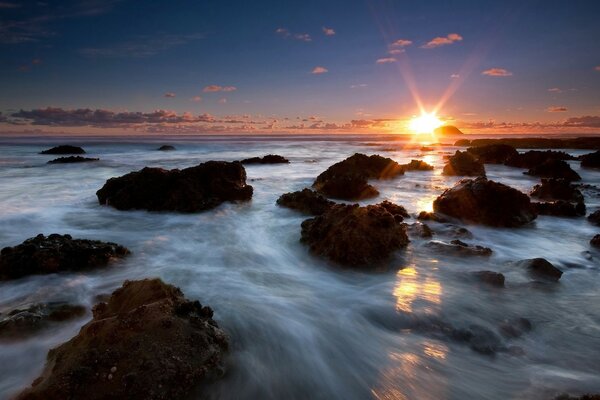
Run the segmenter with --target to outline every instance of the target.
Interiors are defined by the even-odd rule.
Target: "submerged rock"
[[[600,247],[600,234],[597,234],[590,240],[590,244],[595,247]]]
[[[60,155],[63,154],[84,154],[86,153],[84,149],[80,147],[76,146],[66,145],[61,145],[40,152],[40,154]]]
[[[177,149],[174,146],[170,145],[162,145],[156,150],[161,151],[174,151]]]
[[[470,274],[479,281],[488,285],[496,287],[504,287],[505,282],[505,278],[503,274],[492,271],[475,271]]]
[[[600,210],[596,210],[594,213],[590,214],[587,218],[590,223],[600,226]]]
[[[535,176],[550,178],[561,178],[570,181],[577,181],[582,180],[578,173],[571,169],[569,164],[562,160],[555,159],[551,159],[544,162],[543,163],[529,169],[525,174]]]
[[[69,235],[52,234],[47,237],[39,233],[37,237],[28,239],[16,246],[3,248],[0,253],[0,280],[7,280],[16,279],[30,275],[55,273],[65,271],[81,271],[107,265],[111,260],[129,255],[129,250],[124,247],[114,243],[94,240],[74,239]]]
[[[524,260],[517,262],[517,266],[522,268],[526,268],[529,272],[531,274],[537,277],[556,282],[559,280],[563,273],[550,262],[543,258],[536,258]]]
[[[512,146],[505,144],[492,144],[483,146],[475,147],[470,147],[466,150],[468,152],[476,157],[477,160],[483,163],[494,164],[503,164],[509,159],[518,155],[518,151]]]
[[[489,180],[483,177],[473,179],[464,179],[460,181],[453,187],[444,191],[433,203],[434,211],[470,222],[499,227],[517,227],[533,221],[537,216],[536,212],[528,196],[517,190],[506,185]]]
[[[448,222],[448,218],[447,218],[443,216],[438,213],[425,211],[422,211],[418,214],[417,219],[421,220],[430,221],[440,222],[441,223]]]
[[[318,217],[306,220],[302,224],[301,241],[309,246],[311,251],[316,254],[327,258],[342,265],[353,266],[376,267],[375,264],[388,258],[392,252],[407,245],[409,241],[406,232],[406,228],[400,214],[393,215],[383,205],[373,205],[362,207],[356,205],[349,205],[337,204]]]
[[[209,161],[190,168],[182,169],[166,170],[159,168],[147,168],[118,177],[107,180],[105,184],[96,194],[101,205],[108,205],[120,210],[143,209],[151,211],[163,211],[196,212],[211,209],[226,201],[243,201],[252,199],[253,187],[246,184],[246,171],[240,162]]]
[[[285,163],[289,163],[289,160],[282,156],[278,155],[269,154],[262,157],[254,157],[245,159],[240,162],[243,164],[272,164]]]
[[[378,155],[367,156],[363,154],[356,153],[352,156],[331,166],[317,177],[312,186],[320,193],[331,198],[337,198],[347,200],[358,200],[377,196],[379,193],[375,188],[368,183],[368,179],[389,179],[404,174],[404,167],[392,160]]]
[[[516,338],[520,337],[524,334],[531,331],[533,327],[531,321],[525,318],[519,317],[521,318],[516,318],[504,320],[499,326],[499,330],[502,336],[509,338]]]
[[[83,326],[77,335],[67,342],[49,351],[45,370],[32,386],[17,396],[18,400],[101,399],[175,399],[187,397],[198,385],[224,374],[221,363],[228,346],[228,338],[212,318],[213,310],[197,302],[186,300],[180,290],[157,279],[146,279],[138,281],[127,281],[113,293],[107,303],[98,303],[93,310],[93,320]]]
[[[449,158],[448,162],[443,169],[443,174],[453,176],[484,176],[486,175],[483,163],[479,161],[470,153],[466,152],[457,151],[454,155]]]
[[[56,323],[81,317],[85,314],[86,310],[84,306],[58,302],[51,303],[40,303],[31,305],[23,309],[17,309],[10,311],[4,316],[0,315],[0,340],[16,340],[25,338]]]
[[[301,191],[286,193],[279,197],[277,201],[278,205],[297,210],[310,215],[320,215],[324,213],[336,203],[327,199],[315,191],[306,188]]]
[[[542,179],[541,184],[536,184],[530,194],[530,196],[546,200],[562,200],[579,203],[584,201],[584,197],[580,190],[573,185],[567,179]]]
[[[433,248],[441,252],[453,254],[463,256],[489,256],[492,254],[492,250],[489,248],[477,245],[470,245],[466,243],[459,240],[452,240],[449,244],[441,241],[432,241],[427,244],[428,247]]]
[[[555,151],[549,150],[545,151],[531,150],[524,153],[520,153],[506,160],[505,165],[521,168],[532,168],[550,160],[571,160],[575,158],[567,153],[560,151]]]
[[[421,238],[430,238],[433,236],[433,232],[431,229],[428,225],[424,223],[417,222],[408,226],[409,231],[413,236],[417,236]]]
[[[435,168],[431,165],[421,160],[411,160],[410,163],[404,164],[402,164],[402,168],[403,167],[405,171],[429,171],[434,169]]]
[[[74,163],[91,162],[95,161],[99,161],[99,158],[89,158],[78,156],[70,156],[68,157],[62,157],[49,161],[48,160],[48,164],[55,164]]]
[[[532,204],[539,215],[543,215],[563,217],[576,217],[585,216],[586,211],[585,204],[581,202],[576,204],[563,200],[558,200],[553,202],[533,202]]]
[[[579,158],[581,161],[581,166],[587,168],[600,168],[600,150],[598,150],[598,151],[580,156]]]

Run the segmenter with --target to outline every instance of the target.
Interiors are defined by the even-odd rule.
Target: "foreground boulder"
[[[183,169],[166,170],[159,168],[147,168],[118,177],[109,179],[101,189],[96,192],[100,205],[108,205],[120,210],[143,209],[151,211],[165,211],[194,212],[211,209],[226,201],[242,201],[251,199],[253,191],[252,186],[246,184],[246,173],[244,167],[238,162],[228,162],[210,161],[194,167]]]
[[[392,252],[407,245],[409,241],[406,232],[406,228],[402,221],[402,214],[393,214],[381,205],[373,205],[362,207],[356,205],[347,205],[339,204],[333,206],[320,216],[302,222],[301,241],[309,246],[311,251],[318,255],[326,257],[333,261],[346,266],[353,266],[376,267],[376,264],[388,258]]]
[[[567,153],[560,151],[554,151],[550,150],[544,151],[531,150],[524,153],[520,153],[506,160],[505,165],[521,168],[532,168],[550,160],[572,160],[575,158]]]
[[[559,178],[564,179],[570,181],[577,181],[582,180],[578,173],[571,169],[570,165],[562,160],[554,159],[550,159],[536,166],[529,169],[525,174],[529,175],[550,178]]]
[[[590,214],[587,218],[590,223],[600,226],[600,210],[596,210],[594,213]]]
[[[254,157],[245,159],[240,162],[243,164],[272,164],[285,163],[289,163],[289,160],[282,156],[278,155],[269,154],[262,157]]]
[[[580,156],[579,158],[581,161],[581,166],[587,168],[600,168],[600,150],[598,150],[598,151]]]
[[[526,268],[530,274],[536,277],[551,281],[557,282],[562,275],[562,271],[554,266],[552,263],[543,258],[536,258],[532,259],[522,260],[517,262],[517,266],[522,268]]]
[[[46,237],[40,233],[37,237],[28,239],[18,246],[3,248],[0,253],[0,280],[6,280],[17,279],[29,275],[48,274],[66,271],[82,271],[107,265],[111,260],[129,255],[129,250],[124,247],[114,243],[81,239],[74,239],[69,235],[52,234]]]
[[[562,200],[579,203],[583,203],[584,197],[580,190],[575,187],[567,179],[542,179],[541,184],[536,184],[530,194],[530,196],[546,200]]]
[[[86,313],[85,307],[80,305],[75,305],[59,302],[45,303],[34,304],[22,309],[16,309],[9,312],[5,315],[0,315],[0,340],[16,340],[26,338],[37,332],[57,323],[81,317]]]
[[[84,149],[80,147],[76,146],[66,145],[61,145],[40,152],[40,154],[62,155],[63,154],[84,154],[86,153]]]
[[[277,203],[278,205],[297,210],[306,214],[315,215],[321,215],[336,203],[327,199],[315,191],[305,188],[304,190],[284,194],[278,198]]]
[[[90,162],[99,161],[99,158],[89,158],[78,156],[70,156],[68,157],[62,157],[54,159],[55,160],[48,161],[48,164],[56,164],[75,163]]]
[[[518,151],[512,146],[504,144],[492,144],[488,145],[475,147],[468,147],[467,152],[475,156],[477,160],[483,163],[494,164],[504,164],[509,159],[518,155]]]
[[[203,307],[199,302],[186,300],[180,290],[157,279],[147,279],[139,281],[127,281],[113,293],[107,303],[99,303],[93,308],[93,320],[83,326],[76,336],[48,353],[46,369],[30,388],[18,395],[18,400],[101,399],[173,399],[186,398],[197,385],[223,375],[221,363],[228,344],[228,338],[212,318],[214,312],[208,307]]]
[[[470,153],[466,152],[456,151],[456,153],[448,159],[448,163],[443,167],[443,174],[453,176],[485,176],[485,169],[483,163],[479,161]]]
[[[161,151],[174,151],[177,149],[174,146],[170,145],[162,145],[156,150]]]
[[[453,187],[444,191],[433,203],[434,212],[445,214],[469,222],[500,227],[517,227],[533,221],[537,216],[536,212],[528,196],[517,190],[508,186],[481,177],[474,179],[464,179],[460,181]]]
[[[375,188],[368,183],[368,179],[389,179],[404,174],[404,167],[391,159],[376,155],[368,156],[358,153],[346,159],[331,166],[317,177],[313,186],[318,192],[328,197],[349,200],[358,200],[377,196],[379,193]]]

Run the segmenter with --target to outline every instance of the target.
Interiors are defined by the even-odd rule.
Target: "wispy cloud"
[[[396,47],[405,47],[411,45],[413,42],[411,40],[403,39],[398,39],[391,44],[391,46]]]
[[[435,48],[446,45],[449,45],[459,41],[463,41],[463,37],[460,35],[455,33],[451,33],[444,37],[436,37],[421,47],[421,48],[430,49]]]
[[[452,74],[451,73],[450,78],[455,79],[460,78],[460,75],[455,73],[456,74]]]
[[[397,59],[393,57],[387,57],[385,58],[380,58],[376,60],[376,64],[380,64],[393,63],[397,62]]]
[[[355,84],[350,86],[350,88],[354,89],[357,88],[364,88],[368,86],[367,84],[363,83],[359,84]]]
[[[196,102],[200,102],[202,101],[202,97],[200,96],[195,96],[191,98],[190,101]]]
[[[551,106],[546,109],[547,112],[553,112],[551,113],[558,112],[565,112],[569,110],[565,107],[561,106]]]
[[[484,70],[481,75],[484,75],[496,77],[506,77],[511,76],[514,74],[513,73],[503,68],[490,68],[492,69]]]
[[[164,94],[164,97],[168,98],[172,98],[176,97],[176,94],[172,92],[168,92]]]
[[[238,89],[234,86],[228,86],[212,85],[208,85],[203,88],[203,92],[232,92]]]
[[[297,33],[299,34],[294,34],[294,38],[298,40],[308,42],[312,41],[312,40],[311,36],[307,33]]]
[[[221,104],[225,104],[227,103],[227,99],[226,98],[222,98],[218,100],[218,103]]]
[[[312,39],[311,36],[307,33],[294,33],[290,32],[287,28],[280,27],[275,30],[275,33],[280,36],[284,38],[292,38],[301,41],[309,42],[313,40]]]
[[[189,42],[202,39],[204,35],[197,33],[184,35],[174,34],[163,34],[151,36],[143,35],[127,41],[110,46],[102,47],[93,47],[81,49],[80,52],[84,56],[96,58],[104,57],[109,58],[136,57],[148,57],[153,56],[161,52],[177,46],[183,45]]]
[[[323,27],[322,29],[323,33],[327,36],[332,36],[336,34],[335,30],[333,28]]]
[[[555,88],[551,88],[547,89],[548,92],[557,93],[562,93],[562,90],[560,88],[554,87]]]
[[[399,49],[390,49],[388,52],[389,54],[394,55],[398,55],[406,52],[405,51],[405,50],[401,48],[397,48]]]
[[[323,74],[328,72],[328,69],[324,67],[320,66],[316,66],[311,72],[313,74]]]

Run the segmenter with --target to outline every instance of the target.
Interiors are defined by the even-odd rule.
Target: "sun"
[[[409,124],[409,129],[415,134],[433,134],[434,130],[444,123],[433,113],[423,113],[419,116],[412,119]]]

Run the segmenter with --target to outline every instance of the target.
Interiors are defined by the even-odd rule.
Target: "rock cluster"
[[[289,163],[289,160],[282,156],[278,155],[269,154],[262,157],[253,157],[245,159],[240,162],[243,164],[270,164]]]
[[[443,167],[443,174],[453,176],[486,176],[484,164],[473,155],[471,153],[467,152],[456,151],[456,153],[448,159],[448,163]]]
[[[327,211],[331,207],[336,203],[327,199],[315,191],[306,188],[301,191],[286,193],[279,197],[277,201],[278,205],[294,209],[309,215],[320,215]]]
[[[60,155],[67,154],[84,154],[86,153],[84,149],[80,147],[76,146],[68,145],[60,145],[40,152],[40,154]]]

